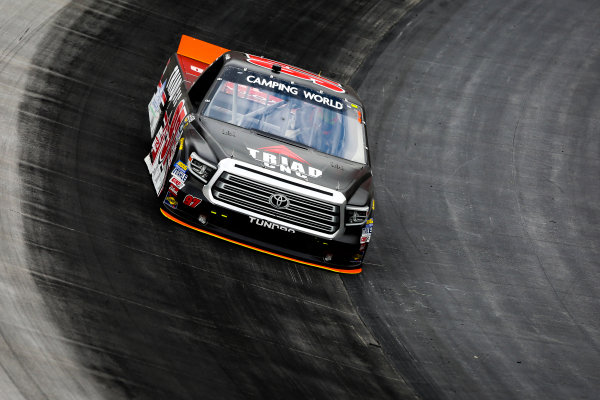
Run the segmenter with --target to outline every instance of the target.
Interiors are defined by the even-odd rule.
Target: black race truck
[[[148,107],[152,147],[145,160],[164,215],[171,220],[194,230],[252,249],[295,262],[343,273],[359,273],[371,235],[374,209],[372,178],[366,132],[365,113],[361,102],[351,88],[308,71],[266,58],[229,50],[183,35],[177,52],[169,60]]]

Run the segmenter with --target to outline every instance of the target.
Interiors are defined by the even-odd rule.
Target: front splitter
[[[276,257],[297,263],[331,271],[339,273],[350,274],[357,274],[362,272],[362,268],[348,269],[340,269],[331,267],[324,265],[309,262],[290,257],[254,246],[214,233],[192,225],[179,219],[161,207],[160,210],[163,215],[170,220],[188,228],[237,245],[253,250]]]

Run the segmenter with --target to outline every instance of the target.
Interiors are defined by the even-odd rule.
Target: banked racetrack
[[[208,1],[67,1],[3,0],[0,4],[1,163],[0,222],[0,399],[264,399],[277,398],[312,399],[594,399],[600,390],[600,195],[600,6],[593,1],[427,1],[334,2]],[[365,101],[377,193],[374,237],[362,275],[342,276],[280,260],[186,230],[160,216],[143,160],[149,145],[145,108],[168,56],[183,33],[227,47],[275,58],[351,83]]]

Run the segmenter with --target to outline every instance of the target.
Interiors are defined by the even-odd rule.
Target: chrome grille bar
[[[341,223],[341,211],[345,198],[341,193],[302,181],[296,184],[296,178],[282,179],[280,174],[269,177],[270,171],[231,159],[226,159],[221,162],[217,171],[207,186],[204,191],[215,204],[241,212],[245,214],[270,221],[297,230],[327,238],[331,238],[339,231]],[[284,195],[288,200],[287,207],[279,209],[272,205],[270,201],[272,195]],[[311,186],[315,186],[314,191]]]

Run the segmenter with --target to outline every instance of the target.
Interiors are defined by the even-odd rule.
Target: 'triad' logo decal
[[[248,148],[249,154],[256,160],[263,163],[265,167],[273,169],[277,168],[282,172],[289,174],[293,173],[300,178],[305,179],[308,177],[317,178],[322,175],[322,171],[309,165],[309,163],[289,149],[286,146],[280,145],[278,146],[273,146],[256,149]]]
[[[255,65],[263,67],[268,69],[272,69],[274,64],[281,66],[281,73],[283,73],[300,79],[309,80],[318,85],[339,93],[345,93],[345,91],[339,83],[315,74],[305,70],[282,63],[253,55],[247,54],[247,61]]]

